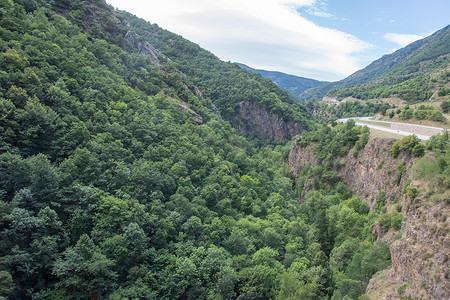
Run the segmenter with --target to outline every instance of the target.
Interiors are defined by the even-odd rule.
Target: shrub
[[[376,207],[377,211],[380,211],[383,206],[385,205],[386,195],[385,191],[381,190],[379,193],[377,200],[377,204]]]
[[[447,95],[450,94],[450,88],[443,88],[438,92],[438,96],[442,97]]]
[[[391,226],[391,219],[389,214],[385,213],[384,213],[380,215],[378,221],[383,231],[384,232],[390,231],[389,230]]]
[[[416,187],[407,187],[406,190],[406,195],[412,199],[415,199],[418,195],[418,191]]]
[[[395,211],[393,212],[392,212],[390,217],[391,221],[391,227],[398,231],[399,230],[401,229],[402,224],[402,220],[403,216],[400,212],[396,211]]]
[[[384,160],[382,160],[377,164],[376,169],[376,170],[380,170],[383,166],[384,162]]]
[[[405,284],[401,286],[398,288],[398,291],[399,295],[402,295],[405,291],[408,286],[408,284]]]
[[[402,176],[406,173],[406,163],[403,161],[397,164],[398,173],[397,174],[396,181],[397,185],[400,184]]]
[[[415,146],[419,144],[420,144],[420,139],[415,135],[412,135],[402,138],[400,147],[408,150],[411,151],[412,151]]]
[[[399,141],[396,141],[392,146],[391,150],[390,151],[391,154],[393,158],[397,158],[399,156],[401,145]]]
[[[448,112],[450,109],[450,100],[446,100],[448,101],[443,101],[441,104],[441,108],[444,112]]]
[[[424,155],[425,153],[425,146],[422,144],[417,144],[412,150],[412,154],[417,157],[420,157]]]

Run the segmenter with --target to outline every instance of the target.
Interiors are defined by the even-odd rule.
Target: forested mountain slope
[[[131,26],[132,30],[144,39],[157,48],[173,62],[178,70],[187,75],[193,83],[200,88],[204,96],[211,99],[226,120],[230,120],[237,127],[248,121],[239,114],[241,105],[249,102],[256,103],[268,113],[278,115],[285,121],[291,121],[300,124],[303,129],[309,129],[313,126],[309,119],[309,114],[305,107],[295,102],[288,94],[269,79],[262,78],[257,74],[244,70],[235,64],[220,61],[216,56],[182,37],[160,28],[155,24],[151,24],[128,13],[122,12],[120,13]],[[262,123],[249,129],[250,131],[260,126],[268,126]]]
[[[426,100],[431,96],[438,76],[432,76],[433,74],[442,75],[441,72],[445,70],[449,63],[450,41],[450,26],[447,26],[428,37],[414,42],[407,46],[398,50],[391,54],[385,55],[368,66],[363,69],[358,71],[341,81],[329,83],[323,85],[306,91],[301,95],[302,98],[309,99],[314,95],[321,97],[327,95],[337,97],[343,97],[352,96],[360,99],[385,98],[391,96],[397,96],[407,101]],[[442,88],[448,80],[448,73],[444,77],[445,82],[440,85]]]
[[[265,78],[270,78],[274,82],[280,87],[289,92],[295,99],[299,99],[299,95],[303,92],[311,88],[324,84],[325,82],[320,81],[308,78],[301,77],[280,72],[274,71],[270,71],[258,69],[254,69],[244,64],[238,63],[239,66],[247,70],[260,74]]]
[[[325,126],[305,137],[304,142],[319,143],[321,165],[304,169],[301,178],[311,188],[304,190],[286,164],[291,143],[245,137],[223,118],[229,119],[242,127],[253,109],[258,110],[259,121],[276,120],[280,128],[295,127],[297,132],[314,125],[303,108],[271,82],[231,64],[221,62],[213,55],[176,35],[123,12],[115,12],[104,1],[0,0],[0,298],[19,299],[322,299],[362,296],[374,273],[391,265],[389,245],[383,242],[373,244],[377,238],[369,229],[381,216],[344,185],[334,154],[346,155],[351,149],[363,149],[368,140],[368,131],[349,122],[333,127]],[[397,213],[393,225],[402,226]],[[443,173],[449,166],[442,165]]]

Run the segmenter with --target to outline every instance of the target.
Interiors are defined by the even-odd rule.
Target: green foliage
[[[435,73],[444,75],[440,86],[444,85],[449,81],[446,72],[441,72],[449,63],[448,52],[450,42],[448,32],[450,29],[448,26],[426,38],[415,42],[389,55],[383,57],[349,77],[337,83],[331,83],[308,91],[308,93],[315,93],[321,96],[326,95],[340,98],[353,97],[360,99],[372,99],[387,98],[393,96],[399,97],[410,102],[424,101],[430,98],[433,93],[434,82],[430,74]],[[401,116],[405,119],[412,117],[411,112]],[[441,95],[446,94],[446,88],[440,90]]]
[[[398,231],[399,230],[401,229],[403,216],[400,212],[396,211],[393,211],[391,214],[391,227]]]
[[[430,97],[432,85],[429,84],[429,73],[435,71],[447,79],[446,71],[440,72],[448,63],[448,51],[449,41],[448,34],[449,28],[448,26],[426,38],[415,42],[375,61],[365,68],[338,82],[328,83],[312,89],[302,94],[302,98],[309,98],[313,95],[317,95],[321,97],[327,94],[332,95],[338,95],[341,97],[351,96],[363,99],[384,98],[394,95],[405,99],[414,101],[419,97]],[[449,81],[443,81],[444,84]]]
[[[438,95],[438,96],[442,97],[447,95],[450,94],[450,88],[443,88],[439,90]],[[447,111],[449,107],[449,101],[444,101],[441,105],[442,109],[445,111]],[[443,103],[446,102],[446,104]],[[445,105],[445,110],[444,108]]]
[[[229,118],[240,101],[254,101],[289,120],[302,122],[305,127],[311,125],[305,109],[269,81],[225,63],[186,40],[127,14],[116,12],[102,1],[36,1],[2,1],[0,24],[0,113],[0,236],[0,296],[16,299],[40,298],[47,299],[259,299],[292,297],[306,299],[327,298],[336,289],[349,298],[361,294],[373,273],[389,264],[385,249],[371,244],[369,207],[341,183],[334,158],[345,155],[351,148],[362,149],[368,141],[368,132],[351,121],[332,130],[325,126],[302,137],[300,143],[316,143],[315,153],[322,165],[303,169],[299,182],[314,184],[304,204],[298,200],[299,191],[285,161],[291,145],[245,138],[217,115],[213,103]],[[148,41],[161,53],[156,61],[138,51]],[[123,38],[129,30],[135,40]],[[187,106],[198,115],[185,110]]]
[[[11,295],[14,290],[14,284],[12,276],[6,271],[0,271],[0,297],[4,297],[5,299]]]
[[[403,295],[403,294],[408,286],[408,284],[403,284],[405,285],[400,286],[397,291],[398,291],[399,295]]]
[[[418,193],[418,191],[416,187],[407,187],[406,190],[406,194],[409,198],[414,199],[417,197]]]
[[[424,155],[425,153],[425,146],[422,144],[416,144],[418,145],[414,146],[411,152],[415,157],[420,157]]]
[[[401,116],[400,114],[401,119],[406,120],[413,118],[417,119],[418,120],[429,120],[439,122],[446,122],[446,118],[444,116],[441,111],[431,106],[423,105],[423,104],[415,108],[412,108],[407,105],[403,110],[400,110]],[[441,105],[443,104],[445,108],[445,106],[444,102]],[[445,112],[444,108],[443,111]]]
[[[426,143],[426,148],[429,150],[438,150],[442,152],[450,143],[450,134],[448,130],[447,129],[441,134],[435,135],[430,138]]]
[[[390,151],[391,155],[393,158],[397,158],[399,155],[401,147],[401,145],[399,141],[396,141],[392,146]]]
[[[440,106],[442,107],[440,108],[444,111],[443,112],[447,113],[450,109],[450,100],[446,100],[448,101],[443,101]],[[450,94],[450,90],[449,88],[449,92]]]
[[[378,113],[385,111],[393,106],[387,103],[376,103],[369,101],[365,102],[361,101],[352,101],[342,102],[337,105],[328,105],[322,102],[313,102],[309,101],[306,106],[316,114],[321,111],[325,111],[328,115],[327,119],[331,115],[337,118],[357,117],[362,116],[371,116]]]
[[[419,157],[424,155],[425,153],[425,147],[424,145],[420,143],[420,139],[415,135],[410,135],[412,136],[407,136],[403,138],[399,141],[396,141],[392,146],[390,152],[393,158],[397,158],[398,157],[401,150],[404,149],[412,153],[414,156]]]
[[[377,198],[376,207],[377,211],[381,211],[382,208],[385,204],[386,199],[386,195],[385,191],[381,190]]]
[[[356,126],[354,120],[350,119],[346,123],[337,125],[336,129],[332,130],[326,124],[316,131],[304,132],[297,142],[300,146],[304,146],[312,142],[317,142],[314,148],[314,152],[318,162],[321,163],[325,161],[330,162],[332,158],[346,155],[353,146],[358,150],[362,149],[367,144],[369,137],[367,130],[362,127]]]
[[[381,170],[384,164],[384,160],[382,160],[377,164],[376,169],[377,170]],[[398,154],[397,155],[398,157]]]
[[[287,92],[278,87],[272,80],[264,78],[260,75],[243,69],[236,64],[221,61],[214,55],[180,36],[161,29],[157,25],[153,25],[128,13],[121,14],[133,28],[137,34],[144,38],[160,50],[176,64],[180,71],[192,79],[192,83],[199,87],[204,95],[212,100],[221,113],[229,120],[233,119],[241,102],[256,102],[270,112],[277,113],[287,120],[299,122],[307,129],[313,129],[313,125],[309,119],[309,114],[304,106],[294,101]]]
[[[403,161],[402,161],[397,164],[397,169],[398,171],[396,176],[396,180],[395,180],[398,186],[400,184],[402,177],[406,172],[406,163]]]

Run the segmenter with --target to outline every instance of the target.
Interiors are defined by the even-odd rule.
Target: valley
[[[219,57],[181,36],[125,11],[119,11],[103,0],[0,0],[0,299],[276,299],[364,300],[371,299],[446,299],[450,298],[449,261],[450,137],[447,129],[450,105],[449,26],[384,57],[343,80],[328,83],[307,79],[274,74],[290,82],[292,90],[284,90],[271,80]],[[430,121],[443,127],[433,128],[411,124]],[[303,103],[292,97],[302,89]],[[323,100],[324,96],[336,99],[332,105]],[[376,115],[376,121],[362,116]],[[386,103],[379,99],[396,99]]]

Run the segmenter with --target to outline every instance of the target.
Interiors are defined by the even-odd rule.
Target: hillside
[[[444,270],[448,255],[444,252],[447,233],[445,225],[448,194],[448,134],[435,138],[426,147],[413,138],[373,146],[368,129],[352,123],[319,126],[311,120],[305,106],[297,103],[270,80],[226,62],[177,35],[124,12],[116,11],[103,0],[43,1],[4,0],[0,5],[0,299],[355,299],[375,296],[373,290],[385,270],[391,270],[395,280],[400,280],[402,295],[409,296],[423,286],[428,296],[448,298]],[[387,199],[404,188],[409,199],[399,212]],[[404,225],[408,231],[394,243],[372,227],[398,232]],[[368,201],[384,183],[378,178],[399,182],[395,187],[377,195],[376,205]],[[363,185],[364,166],[383,170],[372,175],[370,185]],[[419,182],[409,182],[406,172],[416,161]],[[382,163],[371,156],[390,152],[397,156]],[[421,262],[433,277],[420,279]],[[291,162],[293,148],[306,164]],[[407,244],[412,238],[418,239],[413,248]],[[439,219],[439,223],[427,223],[425,219]],[[434,284],[439,288],[432,292],[427,289]],[[408,249],[405,256],[396,249]],[[302,132],[301,138],[287,139]],[[338,158],[349,157],[346,164]],[[418,253],[422,260],[413,260]]]
[[[172,61],[173,65],[184,74],[202,91],[202,95],[210,99],[225,119],[231,121],[235,127],[244,128],[246,132],[250,132],[262,126],[264,127],[271,126],[267,123],[259,123],[254,126],[247,126],[249,119],[244,118],[239,108],[255,102],[269,114],[280,116],[283,121],[297,123],[301,125],[302,130],[313,128],[309,113],[303,105],[299,104],[285,91],[280,88],[272,81],[250,71],[244,70],[235,64],[221,61],[211,53],[201,48],[197,45],[177,35],[162,29],[155,24],[151,24],[126,12],[119,13],[131,26],[131,30],[159,50]],[[266,128],[268,132],[272,132],[271,137],[277,135],[276,130]],[[283,139],[287,139],[291,135],[285,134]]]
[[[406,137],[399,141],[392,139],[371,136],[366,140],[366,144],[356,144],[352,151],[342,151],[342,138],[346,136],[346,131],[354,124],[339,125],[332,130],[325,126],[319,132],[307,133],[293,143],[289,156],[289,164],[297,179],[302,197],[308,199],[309,191],[319,182],[327,181],[335,171],[334,177],[341,177],[343,182],[353,189],[374,212],[381,212],[372,222],[371,232],[376,235],[376,244],[389,243],[392,266],[378,273],[371,279],[365,291],[368,299],[447,299],[450,294],[448,278],[449,260],[449,242],[447,226],[449,211],[448,202],[450,190],[449,180],[449,137],[448,133],[434,137],[427,143],[427,153],[415,151],[414,147],[421,147],[417,139]],[[345,251],[352,251],[349,247],[350,242],[345,242],[331,254],[344,261],[336,264],[341,266],[335,279],[344,286],[351,283],[353,263],[346,260]],[[333,202],[322,206],[329,220],[333,218]],[[318,171],[323,168],[324,162],[329,162],[328,172]],[[321,180],[311,180],[311,174],[322,177]],[[361,247],[364,243],[355,243]],[[439,162],[444,165],[438,167]]]
[[[340,81],[325,84],[321,86],[305,91],[300,97],[304,99],[309,99],[314,95],[321,97],[326,95],[341,98],[351,96],[360,99],[387,98],[391,96],[396,96],[411,102],[428,99],[434,92],[434,89],[444,87],[449,80],[447,75],[439,74],[446,69],[449,63],[450,35],[450,26],[447,26],[428,37],[414,42],[407,46],[398,50],[391,54],[385,55],[368,66],[361,70]],[[438,85],[434,79],[440,75],[444,76],[443,82]]]
[[[325,84],[325,82],[307,78],[291,75],[280,72],[274,71],[270,71],[258,69],[254,69],[244,64],[238,63],[239,66],[247,70],[260,74],[265,78],[269,78],[274,82],[281,88],[289,92],[295,99],[299,99],[299,95],[303,92],[311,88],[321,85]]]

